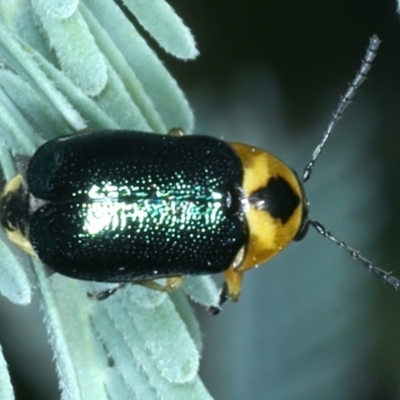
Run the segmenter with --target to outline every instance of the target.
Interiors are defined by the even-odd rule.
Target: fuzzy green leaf
[[[127,7],[136,17],[140,23],[158,42],[167,52],[177,57],[185,60],[197,57],[199,53],[196,47],[195,41],[188,27],[185,26],[181,18],[179,18],[170,5],[165,0],[152,0],[150,4],[148,0],[124,0],[124,3]]]
[[[33,1],[34,11],[30,2],[20,0],[14,3],[0,1],[0,60],[4,66],[0,71],[0,125],[2,136],[0,148],[0,163],[7,180],[16,173],[11,154],[19,153],[30,155],[46,140],[85,129],[131,129],[164,132],[170,127],[178,125],[189,131],[193,124],[193,115],[184,95],[163,65],[114,2],[73,1],[65,2]],[[198,324],[182,291],[169,295],[138,286],[128,285],[103,302],[87,298],[87,293],[99,290],[110,285],[88,283],[54,274],[50,277],[45,266],[34,260],[33,271],[40,294],[51,345],[54,351],[57,371],[63,400],[140,399],[166,398],[181,399],[211,399],[197,375],[201,346],[201,336]],[[0,291],[13,301],[23,305],[30,301],[31,287],[25,270],[4,238],[0,245]],[[212,295],[209,282],[201,280],[191,296],[201,302],[217,298],[216,287]]]
[[[4,359],[1,346],[0,347],[0,398],[3,400],[14,400],[15,398],[13,389],[11,383],[10,377],[8,371],[7,365],[5,359]]]

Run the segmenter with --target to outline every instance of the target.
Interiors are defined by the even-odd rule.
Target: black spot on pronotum
[[[251,195],[250,202],[257,208],[269,212],[272,217],[276,219],[280,219],[284,225],[290,218],[300,203],[300,199],[299,197],[291,186],[284,178],[278,176],[276,177],[272,177],[268,182],[266,187],[255,192]]]

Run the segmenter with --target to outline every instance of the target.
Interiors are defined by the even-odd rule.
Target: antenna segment
[[[315,149],[311,159],[304,169],[302,180],[303,184],[311,177],[315,162],[324,149],[327,142],[334,127],[342,116],[344,111],[352,100],[357,90],[365,80],[368,73],[377,54],[377,51],[381,42],[375,34],[371,38],[360,68],[352,82],[350,83],[346,92],[341,98],[336,109],[333,114],[321,141]],[[305,232],[311,224],[318,233],[332,241],[339,247],[343,249],[350,254],[352,258],[360,262],[372,273],[384,282],[392,286],[397,290],[400,290],[400,280],[388,272],[378,267],[370,261],[362,256],[359,252],[347,245],[344,241],[340,240],[334,236],[319,222],[310,218],[305,223]]]
[[[384,282],[390,285],[396,289],[396,290],[400,290],[400,279],[393,276],[391,272],[388,272],[376,266],[372,262],[360,255],[360,253],[347,245],[345,242],[338,239],[331,234],[320,222],[313,220],[308,220],[308,224],[312,226],[316,229],[318,233],[332,241],[339,247],[343,249],[349,253],[354,259],[361,262],[369,271],[375,275]]]
[[[362,60],[361,66],[352,82],[350,83],[346,92],[341,98],[336,109],[333,114],[321,141],[314,151],[311,159],[306,166],[303,173],[302,182],[304,183],[310,179],[315,162],[324,149],[334,127],[342,116],[344,111],[352,100],[357,90],[365,80],[368,73],[377,54],[377,51],[381,42],[376,34],[371,38],[364,57]]]

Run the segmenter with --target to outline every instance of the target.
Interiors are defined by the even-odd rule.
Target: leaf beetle
[[[185,135],[177,128],[171,129],[168,135],[119,130],[83,133],[51,140],[40,147],[30,159],[20,158],[18,162],[20,173],[6,184],[0,200],[1,223],[9,239],[27,253],[38,258],[52,271],[78,279],[119,283],[116,287],[96,294],[97,299],[104,299],[128,283],[140,283],[157,290],[172,290],[179,286],[186,275],[225,273],[225,282],[220,293],[220,305],[229,298],[235,301],[239,298],[243,273],[275,256],[292,241],[302,239],[310,226],[345,250],[383,280],[399,290],[400,281],[374,265],[327,231],[321,223],[308,217],[308,203],[302,186],[310,177],[316,160],[324,148],[332,130],[370,69],[380,43],[378,36],[373,36],[359,70],[339,103],[320,144],[316,148],[300,179],[294,171],[272,154],[252,146],[229,142],[205,136]],[[153,280],[162,277],[168,278],[163,287]]]

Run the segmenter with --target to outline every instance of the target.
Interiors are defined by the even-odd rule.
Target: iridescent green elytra
[[[126,131],[100,132],[79,134],[50,141],[41,147],[30,161],[26,176],[29,192],[36,198],[45,202],[29,217],[29,241],[40,260],[57,272],[77,278],[104,281],[127,281],[154,276],[161,276],[216,273],[227,268],[247,239],[246,225],[237,200],[243,174],[239,158],[228,144],[210,137],[194,136],[177,137]]]

